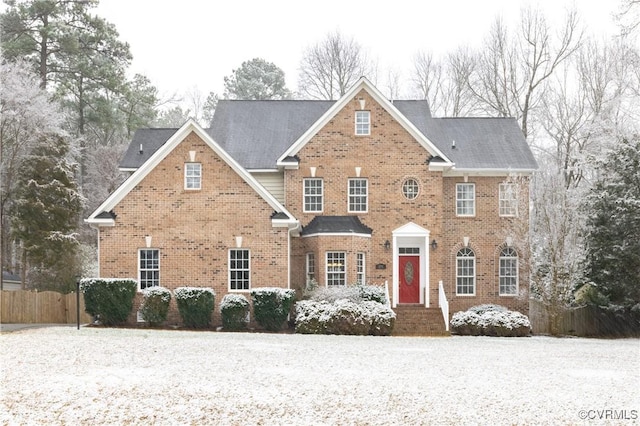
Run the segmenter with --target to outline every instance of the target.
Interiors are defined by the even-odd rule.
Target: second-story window
[[[499,215],[508,217],[517,216],[518,212],[518,208],[517,187],[515,184],[505,183],[499,185]]]
[[[456,216],[475,216],[475,184],[469,183],[462,184],[456,184]]]
[[[368,208],[368,188],[367,179],[355,178],[353,179],[349,179],[348,184],[348,212],[367,212]]]
[[[185,163],[184,186],[186,190],[201,190],[202,168],[201,163]]]
[[[370,135],[370,111],[355,111],[355,135]]]
[[[322,212],[323,208],[323,180],[318,178],[306,178],[303,180],[304,192],[303,208],[304,212]]]

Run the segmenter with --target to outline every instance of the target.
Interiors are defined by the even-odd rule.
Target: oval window
[[[404,273],[404,277],[406,285],[412,285],[412,283],[414,275],[414,270],[413,265],[410,261],[405,264]]]
[[[402,190],[403,194],[406,199],[411,200],[415,199],[418,195],[419,191],[419,186],[417,180],[413,179],[414,178],[409,178],[404,181],[402,186]]]

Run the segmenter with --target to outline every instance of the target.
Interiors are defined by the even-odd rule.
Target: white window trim
[[[324,209],[324,180],[321,178],[315,178],[309,177],[307,178],[303,178],[303,182],[302,201],[303,213],[322,213]],[[306,191],[306,182],[311,180],[316,180],[320,181],[321,185],[320,204],[320,210],[307,210],[307,206],[306,199],[307,196]]]
[[[366,254],[363,252],[356,252],[356,282],[359,284],[366,285]],[[361,260],[361,265],[359,264]]]
[[[457,183],[456,186],[455,202],[456,216],[459,217],[476,217],[476,188],[475,183]],[[458,195],[458,187],[463,186],[471,186],[473,189],[473,198],[469,200],[459,200]],[[473,212],[469,214],[460,214],[458,207],[458,201],[473,201],[472,207],[473,205]]]
[[[477,268],[476,255],[474,250],[470,249],[474,256],[459,256],[458,253],[463,249],[456,251],[456,262],[455,266],[456,270],[456,278],[455,282],[456,290],[456,296],[465,297],[471,297],[476,295],[476,284]],[[458,280],[461,276],[458,273],[458,259],[473,259],[473,277],[472,275],[473,283],[473,293],[458,293]],[[463,277],[467,278],[470,276],[465,276]]]
[[[248,292],[252,289],[251,274],[251,252],[248,248],[244,248],[232,248],[228,250],[228,261],[227,265],[228,275],[228,292]],[[232,273],[231,264],[231,251],[246,251],[248,256],[248,289],[232,289],[231,282],[231,271]],[[233,269],[239,271],[245,269]]]
[[[158,251],[158,265],[157,269],[158,273],[158,282],[157,286],[160,286],[160,250],[156,248],[138,248],[138,261],[137,265],[138,275],[138,291],[142,291],[144,290],[141,286],[142,277],[142,273],[143,269],[141,267],[141,251]],[[156,269],[144,269],[144,271],[153,271]],[[147,286],[145,288],[157,287],[155,286]]]
[[[498,282],[499,296],[510,297],[514,297],[518,296],[519,292],[519,257],[516,250],[511,248],[515,254],[515,256],[503,256],[502,254],[505,249],[502,249],[500,253],[498,265]],[[503,277],[501,273],[502,269],[502,261],[508,259],[515,259],[515,293],[503,293],[502,290],[501,282],[500,282]]]
[[[500,217],[518,217],[518,198],[517,193],[518,189],[516,184],[510,183],[500,183],[499,186],[498,209]],[[513,213],[503,213],[502,209],[502,205],[503,201],[506,202],[513,203],[513,209],[516,211]],[[507,193],[506,191],[503,191],[503,187],[507,187],[508,186],[512,187],[512,191],[515,195],[515,198],[509,199],[504,198],[503,195]]]
[[[368,178],[349,178],[347,184],[347,209],[349,213],[368,213],[369,192],[368,183]],[[351,195],[351,182],[355,181],[365,181],[365,189],[366,193],[365,197],[366,201],[364,210],[351,210],[351,197],[361,197],[361,195]]]
[[[306,252],[305,262],[305,266],[306,276],[307,282],[310,278],[310,260],[312,257],[313,261],[313,279],[317,281],[316,262],[315,255],[316,254],[312,252],[308,252],[307,254]]]
[[[358,110],[355,112],[354,131],[355,135],[358,136],[367,136],[371,134],[371,112],[367,110]],[[364,125],[365,121],[363,121],[359,123],[358,120],[359,113],[366,113],[367,121],[366,120],[367,128],[366,127],[367,131],[366,133],[360,133],[359,131],[358,124]]]
[[[325,286],[327,287],[342,286],[346,286],[348,281],[347,280],[347,257],[346,252],[342,251],[326,251],[325,254]],[[329,271],[329,260],[328,258],[330,253],[335,254],[342,254],[343,261],[344,261],[343,265],[343,269],[342,273],[344,277],[343,282],[344,280],[344,285],[335,285],[329,286],[329,273],[333,273],[335,274],[339,272]]]
[[[188,191],[197,191],[202,189],[202,164],[198,162],[186,162],[184,168],[184,189]],[[188,165],[199,165],[199,175],[195,176],[196,175],[188,175]],[[194,178],[196,177],[199,179],[197,180],[198,186],[196,187],[188,187],[188,178]]]

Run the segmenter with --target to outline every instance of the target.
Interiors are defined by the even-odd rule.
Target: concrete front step
[[[399,336],[449,336],[450,332],[446,331],[441,309],[437,308],[425,308],[424,305],[398,305],[394,310],[396,314],[396,320],[392,335]]]

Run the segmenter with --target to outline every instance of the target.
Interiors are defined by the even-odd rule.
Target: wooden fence
[[[59,324],[66,323],[71,324],[76,323],[76,293],[65,294],[49,291],[40,292],[34,291],[24,291],[0,291],[0,322],[5,323],[54,323]],[[92,317],[84,311],[84,300],[81,294],[80,301],[80,323],[84,324],[92,322]]]
[[[563,310],[558,321],[558,332],[563,335],[586,336],[598,336],[601,332],[601,327],[598,320],[598,316],[593,307],[587,306],[576,308]],[[533,334],[551,334],[551,322],[546,309],[543,303],[532,299],[529,305],[529,317],[531,324]]]

